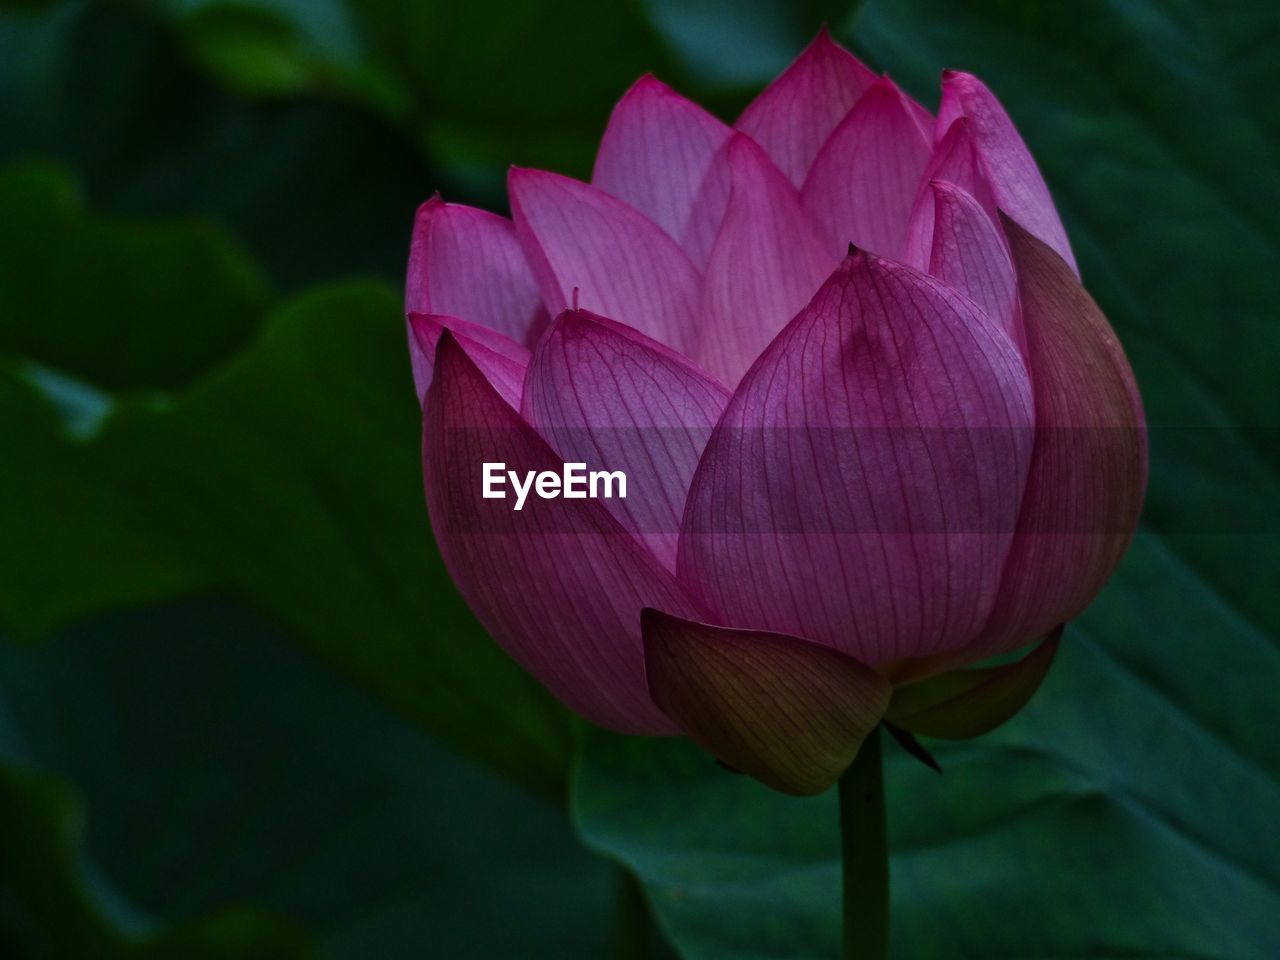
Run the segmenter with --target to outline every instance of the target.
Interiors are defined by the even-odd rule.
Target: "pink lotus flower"
[[[433,198],[417,212],[406,298],[415,381],[424,405],[424,478],[432,525],[449,571],[479,619],[515,659],[572,709],[607,729],[644,734],[688,733],[727,762],[793,793],[823,789],[848,765],[862,738],[886,713],[908,728],[957,732],[999,721],[1032,692],[1048,661],[1035,653],[1015,670],[953,673],[941,688],[923,679],[1043,638],[1085,609],[1119,561],[1136,526],[1147,475],[1143,416],[1131,371],[1114,333],[1080,284],[1068,239],[1035,163],[994,94],[971,74],[944,73],[938,117],[822,35],[729,126],[651,77],[641,78],[619,102],[603,136],[590,185],[550,172],[513,168],[508,179],[513,220]],[[570,460],[627,475],[627,498],[529,499],[522,508],[481,495],[483,462],[518,472],[559,470]]]

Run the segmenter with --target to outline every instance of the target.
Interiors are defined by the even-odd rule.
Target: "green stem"
[[[627,868],[623,867],[619,869],[620,877],[617,892],[613,939],[611,956],[612,960],[647,960],[650,954],[651,923],[648,906],[638,880]]]
[[[838,788],[843,860],[843,957],[847,960],[886,960],[889,956],[889,873],[880,730],[878,726],[865,740],[853,764],[840,779]]]

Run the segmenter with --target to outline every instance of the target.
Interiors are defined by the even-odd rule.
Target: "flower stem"
[[[843,867],[843,956],[846,960],[886,960],[889,956],[889,872],[880,730],[878,726],[865,740],[853,764],[840,779],[838,787]]]
[[[611,958],[615,960],[647,960],[652,954],[652,923],[648,906],[639,882],[628,868],[620,867],[619,872],[619,884],[617,890]]]

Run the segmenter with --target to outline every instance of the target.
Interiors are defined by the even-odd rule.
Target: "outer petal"
[[[1065,232],[1047,187],[1033,158],[1004,108],[982,81],[970,74],[954,71],[945,71],[942,84],[943,96],[939,111],[937,130],[944,133],[956,118],[966,118],[972,135],[980,153],[998,204],[1009,216],[1056,251],[1078,275],[1078,270]]]
[[[538,277],[546,306],[554,314],[577,305],[625,323],[686,354],[697,338],[696,310],[700,281],[700,273],[677,243],[653,222],[623,202],[591,186],[556,174],[512,167],[509,178],[509,191],[517,231]]]
[[[887,256],[900,257],[920,178],[931,157],[932,145],[911,103],[892,81],[884,78],[873,85],[831,135],[813,163],[801,193],[806,208],[837,257],[850,244]]]
[[[524,345],[529,344],[541,318],[545,319],[535,278],[520,247],[511,222],[490,212],[442,201],[437,195],[420,207],[415,221],[406,284],[406,312],[452,316],[491,328]]]
[[[582,311],[568,311],[559,317],[534,354],[524,398],[523,414],[567,462],[585,462],[589,469],[623,470],[628,482],[627,498],[604,501],[628,529],[637,534],[666,567],[674,571],[676,546],[689,484],[711,431],[728,403],[729,392],[693,363],[631,329]]]
[[[654,604],[691,613],[692,607],[670,576],[596,500],[540,499],[532,494],[518,513],[511,500],[482,498],[482,463],[501,462],[516,471],[561,470],[561,460],[500,396],[450,334],[440,336],[435,376],[425,405],[423,462],[427,500],[433,528],[445,563],[466,600],[486,628],[509,653],[568,706],[596,723],[622,732],[655,734],[675,732],[672,723],[653,705],[647,693],[640,635],[640,609]]]
[[[735,126],[758,142],[797,188],[803,184],[812,163],[827,138],[868,88],[877,80],[876,75],[855,57],[834,42],[824,28],[804,52],[745,109]]]
[[[503,398],[515,409],[519,408],[530,357],[528,349],[491,329],[453,317],[410,313],[408,319],[410,334],[410,350],[415,382],[421,405],[433,379],[433,369],[439,340],[446,330],[450,332],[467,355]]]
[[[726,623],[801,635],[838,648],[870,665],[961,645],[979,630],[991,606],[1016,517],[1030,454],[1032,414],[1028,377],[1016,349],[1004,332],[967,298],[901,264],[858,252],[844,263],[744,378],[712,436],[691,488],[679,553],[680,574],[701,589]]]
[[[1017,280],[1003,234],[973,196],[950,182],[932,180],[925,184],[931,195],[930,203],[917,205],[909,230],[908,249],[916,259],[910,264],[925,271],[967,294],[1001,324],[1021,349],[1025,349],[1017,296]]]
[[[592,178],[593,185],[630,204],[679,241],[686,236],[693,206],[717,153],[733,132],[730,127],[648,74],[635,83],[614,109],[599,149]]]
[[[895,688],[886,717],[892,724],[916,734],[947,739],[966,739],[983,735],[1009,720],[1027,704],[1043,682],[1056,655],[1062,631],[1061,625],[1020,660],[989,667],[955,670]]]
[[[809,795],[828,789],[852,762],[865,736],[875,728],[889,703],[891,687],[882,676],[849,656],[810,641],[774,633],[729,629],[691,622],[646,609],[642,620],[651,696],[698,743],[722,761],[776,789],[792,794]]]
[[[826,251],[800,205],[797,192],[753,140],[739,134],[730,144],[727,152],[732,188],[726,213],[707,265],[703,302],[707,321],[696,354],[708,369],[732,386],[775,336],[809,300],[839,260]]]
[[[1036,438],[1026,490],[1000,590],[981,643],[974,647],[970,660],[1024,644],[1080,614],[1105,583],[1126,550],[1138,521],[1148,477],[1145,421],[1132,370],[1109,324],[1069,267],[1054,251],[1008,218],[1004,223],[1017,269],[1036,404]]]

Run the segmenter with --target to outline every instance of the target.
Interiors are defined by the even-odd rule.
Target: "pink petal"
[[[496,330],[519,343],[529,345],[540,319],[544,317],[536,281],[520,247],[511,222],[487,211],[441,201],[438,195],[419,207],[414,226],[406,286],[406,312],[458,317]]]
[[[834,42],[824,28],[803,53],[748,106],[735,125],[758,142],[797,188],[803,184],[814,159],[829,136],[863,94],[877,79],[875,74],[855,57]]]
[[[627,498],[604,501],[627,529],[635,533],[667,568],[674,571],[676,546],[688,487],[707,440],[728,401],[729,392],[693,363],[629,328],[579,310],[562,314],[534,353],[524,398],[523,415],[566,461],[587,463],[587,469],[623,470],[628,480]]]
[[[593,185],[630,204],[677,240],[683,239],[689,226],[693,206],[717,152],[733,132],[729,127],[649,74],[636,82],[614,109],[599,149],[592,178]]]
[[[705,269],[725,216],[732,187],[732,174],[729,159],[733,141],[732,136],[720,149],[714,158],[691,209],[689,221],[681,238],[681,244],[699,269]]]
[[[543,299],[553,315],[575,305],[620,321],[686,354],[697,338],[697,306],[700,273],[677,243],[652,221],[618,199],[594,187],[558,174],[512,167],[509,177],[509,191],[517,232],[538,277]]]
[[[849,244],[887,256],[899,257],[904,246],[907,225],[921,176],[930,159],[932,145],[907,97],[887,78],[876,82],[834,131],[815,159],[802,190],[803,203],[832,250],[840,256]]]
[[[451,334],[440,336],[435,376],[425,405],[423,464],[428,508],[439,548],[455,583],[484,626],[506,651],[568,706],[597,724],[622,732],[656,734],[675,732],[672,722],[654,706],[647,693],[640,633],[640,609],[654,604],[694,616],[693,608],[671,577],[596,500],[540,499],[532,492],[520,511],[513,510],[513,500],[482,498],[482,463],[503,461],[511,471],[562,470],[562,461],[525,421],[506,404]]]
[[[708,445],[691,488],[679,552],[679,573],[702,591],[727,624],[796,634],[833,646],[870,665],[961,645],[976,634],[991,607],[1013,527],[1030,457],[1032,410],[1028,378],[1016,349],[1004,332],[966,297],[899,263],[859,252],[848,258],[742,380]]]
[[[730,143],[727,154],[732,186],[726,213],[707,265],[703,301],[706,316],[702,339],[695,354],[713,374],[733,386],[755,359],[811,297],[838,262],[822,244],[802,208],[796,191],[753,140],[738,134]]]
[[[509,338],[486,327],[453,317],[410,313],[408,317],[410,353],[416,389],[421,404],[430,386],[438,343],[445,330],[449,330],[471,360],[506,401],[515,409],[519,409],[526,373],[530,360],[530,351]]]
[[[891,686],[882,676],[847,655],[807,640],[774,633],[721,628],[672,617],[655,610],[645,610],[643,624],[649,683],[653,698],[694,741],[728,765],[788,794],[813,795],[830,787],[854,760],[865,737],[877,726],[890,700]]]
[[[999,213],[992,189],[965,119],[961,118],[954,122],[940,141],[934,146],[933,153],[921,179],[910,217],[903,261],[922,269],[930,261],[932,254],[932,224],[935,219],[933,182],[946,182],[954,185],[974,197],[993,223],[998,223]]]
[[[973,658],[1022,645],[1080,614],[1101,588],[1125,553],[1138,521],[1147,481],[1147,454],[1144,417],[1132,370],[1111,326],[1068,266],[1051,248],[1007,217],[1004,223],[1017,271],[1036,404],[1036,439],[1024,499],[997,600]]]
[[[931,195],[930,203],[918,205],[909,230],[908,252],[918,259],[908,262],[966,294],[1002,325],[1022,350],[1026,346],[1018,310],[1016,277],[1005,240],[996,225],[973,196],[951,183],[931,179],[926,185]]]
[[[981,156],[999,207],[1028,231],[1048,244],[1078,273],[1073,253],[1047,187],[1033,158],[1004,108],[982,81],[970,74],[945,70],[942,85],[943,94],[936,129],[945,132],[957,118],[965,118]]]

